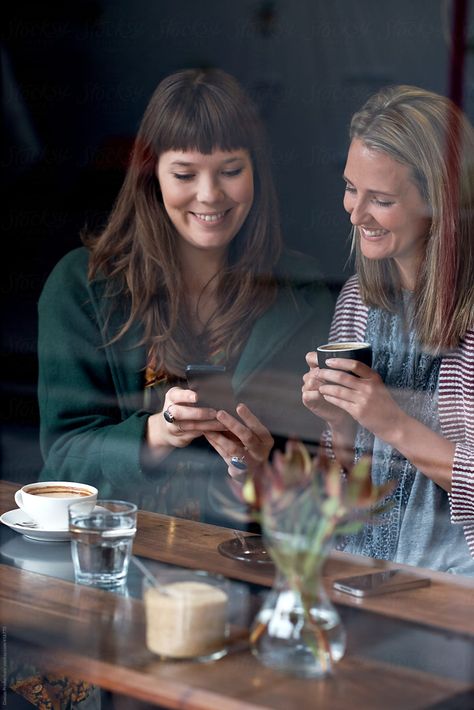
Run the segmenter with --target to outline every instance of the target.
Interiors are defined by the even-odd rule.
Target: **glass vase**
[[[252,652],[265,666],[303,678],[321,678],[331,673],[334,664],[344,656],[346,642],[346,636],[339,614],[329,599],[322,582],[322,572],[325,556],[320,550],[317,555],[293,543],[289,543],[286,535],[285,545],[275,548],[275,540],[270,541],[270,550],[277,567],[277,572],[272,590],[267,596],[252,626],[250,640]]]

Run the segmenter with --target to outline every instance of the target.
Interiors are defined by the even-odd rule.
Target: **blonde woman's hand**
[[[340,428],[344,426],[344,422],[347,418],[347,414],[334,404],[326,400],[320,391],[320,387],[326,382],[321,376],[323,370],[318,367],[317,356],[317,352],[309,352],[305,357],[310,369],[303,377],[302,396],[303,404],[315,415],[321,418],[327,422],[331,428]]]
[[[163,447],[174,447],[183,448],[187,446],[196,438],[210,431],[222,430],[226,427],[216,420],[217,411],[213,409],[196,406],[197,396],[194,391],[178,387],[174,387],[167,391],[162,411],[149,417],[146,433],[146,440],[152,450],[157,450]]]
[[[351,416],[358,423],[376,436],[389,443],[393,436],[398,434],[407,416],[395,401],[379,375],[365,364],[352,360],[340,358],[334,358],[327,362],[329,367],[319,371],[319,393],[328,406],[335,407]]]
[[[317,352],[311,352],[306,355],[306,360],[310,368],[303,378],[302,395],[303,404],[314,414],[326,421],[331,431],[332,448],[337,460],[343,468],[351,467],[354,460],[354,442],[357,425],[353,417],[336,403],[325,398],[321,389],[326,382],[324,375],[325,369],[318,367]]]
[[[251,411],[246,405],[240,404],[235,408],[240,420],[223,410],[217,411],[217,420],[225,431],[216,431],[204,433],[207,440],[222,457],[228,465],[228,473],[234,479],[244,479],[248,471],[253,474],[260,470],[269,457],[274,441],[269,431]],[[233,457],[238,466],[232,463]]]

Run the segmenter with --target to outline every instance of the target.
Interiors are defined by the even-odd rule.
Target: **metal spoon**
[[[252,551],[250,550],[245,536],[239,531],[234,529],[233,532],[235,536],[240,543],[243,549],[244,554],[251,554]]]

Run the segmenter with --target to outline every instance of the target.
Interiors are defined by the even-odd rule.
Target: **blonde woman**
[[[351,141],[344,173],[345,188],[344,205],[353,225],[353,245],[357,272],[344,286],[338,300],[330,334],[331,340],[369,340],[373,347],[373,368],[350,360],[333,359],[328,369],[318,369],[316,353],[308,353],[309,372],[304,376],[303,402],[313,413],[327,420],[327,444],[342,466],[365,453],[372,454],[372,476],[379,482],[393,478],[396,482],[390,510],[378,524],[368,524],[361,533],[340,543],[347,551],[448,571],[474,575],[474,138],[472,126],[454,104],[442,96],[415,87],[397,86],[376,93],[352,119],[350,133]]]

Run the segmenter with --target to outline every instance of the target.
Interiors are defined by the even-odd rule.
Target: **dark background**
[[[449,95],[453,93],[451,26],[456,0],[172,0],[72,0],[68,2],[17,2],[0,10],[2,131],[0,180],[2,188],[2,313],[3,325],[1,382],[3,387],[2,478],[21,481],[33,480],[42,465],[38,447],[38,416],[36,398],[36,303],[46,276],[61,256],[80,244],[79,233],[86,223],[93,228],[103,223],[121,183],[131,143],[150,95],[163,76],[179,68],[216,65],[235,75],[256,100],[270,135],[274,171],[280,198],[286,244],[316,256],[329,286],[336,292],[351,271],[347,258],[348,219],[342,208],[342,179],[350,116],[378,87],[393,83],[414,84]],[[463,106],[472,118],[474,99],[469,45],[464,57]],[[468,43],[470,18],[468,10],[464,26]]]

